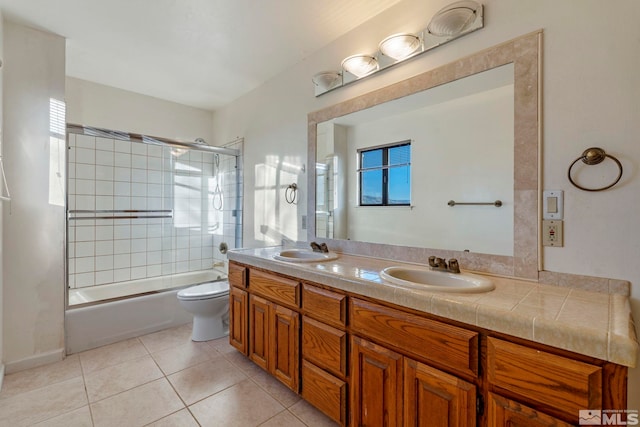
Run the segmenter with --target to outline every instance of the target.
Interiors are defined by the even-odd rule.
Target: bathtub
[[[180,288],[195,283],[226,279],[226,274],[216,270],[206,270],[156,278],[143,279],[134,281],[69,290],[69,306],[65,313],[66,354],[71,354],[94,348],[191,322],[193,317],[179,305],[176,295]]]

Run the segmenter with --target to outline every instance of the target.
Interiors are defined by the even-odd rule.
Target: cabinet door
[[[230,311],[229,309],[230,318],[229,341],[231,345],[241,352],[246,355],[248,354],[247,331],[247,302],[248,296],[247,292],[237,288],[232,287],[230,291]]]
[[[270,325],[271,328],[270,335],[269,371],[282,382],[294,391],[298,393],[298,387],[299,369],[298,365],[299,355],[299,314],[287,308],[275,304],[271,304]]]
[[[488,401],[488,412],[487,414],[489,427],[569,427],[573,425],[567,423],[506,398],[490,393]]]
[[[431,367],[405,357],[404,362],[404,426],[457,427],[472,427],[476,425],[476,389],[474,385]]]
[[[249,301],[249,357],[259,366],[266,370],[269,370],[268,362],[269,354],[269,303],[265,299],[250,294]]]
[[[351,341],[351,426],[368,426],[385,427],[402,426],[402,356],[390,350],[354,336]]]

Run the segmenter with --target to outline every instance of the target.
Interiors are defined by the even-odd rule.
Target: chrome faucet
[[[448,263],[442,258],[434,256],[430,256],[428,260],[429,265],[432,270],[448,272],[459,274],[460,270],[458,261],[454,258],[450,259]]]
[[[327,247],[326,243],[319,244],[314,241],[310,243],[311,249],[312,247],[313,252],[328,253],[329,251],[328,247]]]

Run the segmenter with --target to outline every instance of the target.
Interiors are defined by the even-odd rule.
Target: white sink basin
[[[274,255],[274,259],[283,261],[303,263],[304,262],[322,262],[338,259],[338,254],[331,252],[328,253],[316,252],[306,249],[286,249]]]
[[[412,288],[443,292],[468,293],[472,293],[487,292],[493,290],[495,286],[492,281],[484,277],[468,273],[452,273],[421,268],[403,267],[398,266],[386,268],[380,272],[380,277],[384,280],[398,285]]]

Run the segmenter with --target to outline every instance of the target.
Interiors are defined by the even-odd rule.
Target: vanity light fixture
[[[341,83],[342,74],[338,72],[334,71],[324,71],[320,72],[313,76],[312,80],[314,84],[318,87],[318,89],[326,91],[331,89]]]
[[[375,54],[362,54],[352,55],[344,59],[341,64],[342,72],[330,71],[319,72],[312,78],[315,88],[315,96],[319,96],[337,88],[342,87],[395,65],[477,30],[483,27],[483,6],[475,1],[471,0],[462,0],[453,3],[443,8],[436,13],[425,28],[416,33],[402,33],[394,34],[381,41]]]
[[[477,10],[482,7],[474,1],[466,0],[462,0],[451,4],[445,7],[436,13],[431,20],[427,28],[430,34],[437,36],[446,37],[456,36],[464,31],[475,21]]]
[[[383,54],[398,61],[406,59],[420,48],[421,44],[421,39],[417,36],[413,34],[402,33],[392,35],[384,39],[379,45],[379,51]]]
[[[348,57],[343,60],[341,65],[344,70],[354,75],[358,78],[363,77],[379,69],[378,60],[373,56],[361,54],[357,54]]]

